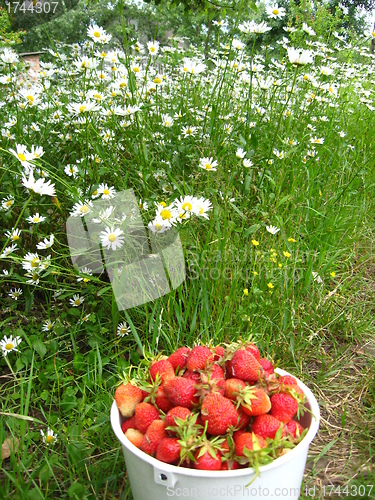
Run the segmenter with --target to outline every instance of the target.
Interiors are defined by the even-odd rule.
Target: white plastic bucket
[[[226,471],[209,471],[197,470],[170,465],[155,459],[134,446],[125,436],[121,429],[123,419],[114,401],[111,410],[111,424],[114,432],[122,446],[131,487],[134,500],[165,500],[171,498],[188,498],[198,500],[209,500],[233,498],[248,498],[296,500],[299,498],[307,456],[309,446],[316,434],[319,427],[320,413],[318,404],[312,393],[302,382],[297,379],[298,384],[306,394],[306,407],[313,413],[306,412],[299,421],[304,428],[309,427],[309,431],[301,442],[289,452],[267,465],[260,467],[260,475],[251,483],[255,474],[254,469],[249,468]],[[277,368],[278,375],[289,375],[289,373]]]

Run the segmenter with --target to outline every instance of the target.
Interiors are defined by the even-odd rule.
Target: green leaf
[[[67,493],[68,491],[69,498],[73,500],[79,500],[84,498],[85,490],[85,488],[83,484],[79,483],[74,483],[69,487]]]
[[[31,340],[33,349],[39,354],[39,356],[43,359],[47,351],[47,349],[45,345],[40,339],[36,338],[32,340],[33,339],[31,338],[36,336],[31,336],[30,339]]]

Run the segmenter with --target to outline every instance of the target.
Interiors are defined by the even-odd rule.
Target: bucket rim
[[[163,469],[167,473],[171,473],[184,476],[212,478],[230,478],[255,475],[256,471],[252,468],[218,471],[210,471],[186,468],[173,465],[162,462],[140,450],[127,439],[122,431],[120,424],[120,413],[114,400],[113,402],[110,414],[111,425],[113,430],[121,445],[142,460],[159,470]],[[309,388],[295,376],[284,370],[276,367],[275,372],[280,375],[292,375],[296,380],[298,385],[304,392],[306,397],[306,401],[309,405],[312,416],[311,423],[308,432],[300,443],[286,454],[276,459],[269,464],[265,465],[259,467],[259,473],[278,467],[292,460],[309,446],[314,438],[318,430],[320,421],[320,411],[318,403],[315,397]]]

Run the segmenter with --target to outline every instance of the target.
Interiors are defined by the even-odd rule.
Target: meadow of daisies
[[[283,37],[274,45],[263,45],[262,38],[273,26],[274,18],[284,17],[282,9],[270,8],[267,23],[244,22],[237,16],[233,34],[215,26],[216,47],[204,54],[200,47],[182,45],[174,38],[165,46],[155,41],[118,48],[101,26],[90,26],[85,46],[55,44],[37,72],[29,70],[10,47],[0,51],[1,134],[0,235],[1,310],[0,433],[2,449],[0,493],[5,498],[131,498],[122,453],[109,424],[109,412],[118,378],[143,357],[198,343],[216,343],[252,338],[264,354],[301,379],[314,391],[322,410],[321,429],[311,448],[304,482],[320,496],[325,484],[371,484],[371,438],[374,432],[374,282],[375,96],[375,63],[369,54],[369,39],[358,45],[348,43],[339,33],[333,33],[329,44],[322,43],[307,24],[298,29],[285,25]],[[133,217],[131,209],[115,214],[111,201],[120,193],[132,188],[142,220],[151,237],[178,230],[185,258],[186,280],[161,298],[125,310],[118,307],[107,272],[72,262],[67,237],[66,220],[86,221],[98,199],[103,201],[103,208],[93,220],[97,226],[97,242],[109,253],[127,245],[124,223]]]

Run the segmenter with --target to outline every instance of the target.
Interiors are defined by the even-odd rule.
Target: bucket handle
[[[162,485],[166,487],[174,487],[177,481],[177,479],[176,475],[171,472],[167,472],[162,469],[160,469],[157,467],[153,467],[154,471],[154,479],[155,483]]]

